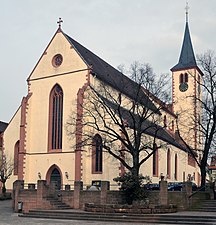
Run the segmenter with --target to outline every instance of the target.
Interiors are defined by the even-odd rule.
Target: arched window
[[[153,154],[153,176],[158,176],[158,150],[156,144],[154,148],[156,148],[156,149]]]
[[[186,82],[187,84],[188,80],[188,74],[186,72],[184,75],[184,82]]]
[[[174,173],[175,171],[174,175],[174,179],[177,180],[178,176],[178,158],[176,153],[175,155],[175,169]]]
[[[179,82],[182,83],[184,82],[183,78],[184,80],[184,76],[181,72],[180,77],[180,78]]]
[[[179,82],[182,83],[188,83],[188,74],[186,73],[183,74],[182,72],[179,77]]]
[[[170,149],[168,149],[167,154],[167,177],[170,178],[171,176],[171,162]]]
[[[17,141],[14,147],[14,175],[18,175],[18,169],[19,155],[19,141]]]
[[[100,135],[96,134],[93,139],[93,144],[92,148],[93,146],[92,153],[92,173],[102,173],[103,164],[102,161],[103,163],[102,150],[102,139]]]
[[[50,100],[49,105],[50,103],[49,114],[49,150],[62,149],[62,128],[63,108],[63,92],[61,88],[57,83],[53,88],[50,94]]]
[[[122,94],[120,92],[118,95],[118,100],[120,106],[121,104],[122,98]]]
[[[175,126],[174,125],[174,121],[172,119],[172,131],[174,131]]]
[[[165,114],[164,116],[164,126],[166,129],[167,125],[167,118]]]
[[[200,99],[201,89],[201,79],[199,74],[198,76],[197,86],[198,92],[198,93]]]

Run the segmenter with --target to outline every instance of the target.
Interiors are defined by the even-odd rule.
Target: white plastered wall
[[[195,104],[194,99],[196,98],[192,97],[196,94],[196,86],[195,81],[197,74],[197,73],[196,69],[189,69],[191,70],[186,70],[173,72],[173,80],[174,96],[173,103],[174,111],[178,116],[178,118],[179,124],[178,124],[181,135],[184,137],[191,146],[194,146],[194,122]],[[179,83],[180,85],[179,79],[181,73],[183,74],[187,73],[188,75],[188,90],[184,92],[179,91]]]
[[[7,158],[7,160],[11,160],[12,164],[13,163],[14,155],[14,151],[15,145],[20,138],[20,130],[21,112],[21,107],[19,107],[19,108],[9,123],[5,131],[4,132],[4,152]],[[16,179],[17,181],[17,175],[13,175],[7,180],[6,184],[6,188],[11,189],[12,189],[13,183]]]
[[[25,172],[24,179],[26,183],[36,183],[39,172],[41,175],[41,179],[46,179],[46,175],[49,168],[54,164],[58,166],[62,174],[63,184],[74,183],[75,157],[74,151],[75,149],[75,136],[70,141],[66,133],[65,125],[71,113],[76,113],[77,107],[76,103],[78,90],[83,87],[86,82],[88,71],[86,65],[62,33],[57,33],[56,35],[46,50],[46,52],[42,57],[31,75],[29,79],[29,91],[32,95],[28,103],[27,118],[26,141],[26,151],[27,153],[25,165]],[[48,153],[48,137],[49,99],[50,93],[55,84],[60,85],[63,91],[63,129],[62,152],[52,153]],[[52,64],[52,59],[57,54],[61,54],[63,57],[63,61],[60,67],[54,67]],[[65,176],[66,171],[69,176],[67,180]]]

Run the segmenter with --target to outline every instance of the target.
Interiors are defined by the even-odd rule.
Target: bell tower
[[[178,63],[171,69],[172,73],[172,101],[173,109],[174,113],[178,116],[178,126],[180,134],[184,139],[194,150],[198,149],[200,145],[201,139],[199,131],[199,122],[201,118],[201,106],[199,100],[202,94],[201,92],[202,72],[199,68],[197,64],[190,35],[188,17],[188,5],[186,8],[186,22],[183,41],[180,55]]]

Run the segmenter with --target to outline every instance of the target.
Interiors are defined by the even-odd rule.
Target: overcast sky
[[[55,32],[57,28],[57,21],[60,16],[64,20],[62,27],[63,31],[115,67],[121,64],[128,66],[135,60],[150,63],[157,74],[166,73],[170,73],[170,68],[178,62],[185,25],[185,12],[186,0],[57,0],[1,0],[0,11],[0,19],[1,23],[0,36],[1,37],[0,46],[1,53],[0,58],[0,102],[1,106],[0,115],[0,120],[8,122],[16,111],[20,104],[22,97],[27,94],[27,85],[26,80]],[[204,53],[207,49],[216,50],[216,0],[189,0],[189,23],[195,54]]]

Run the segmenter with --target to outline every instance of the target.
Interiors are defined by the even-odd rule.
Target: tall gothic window
[[[175,156],[175,168],[174,179],[177,180],[178,176],[178,158],[176,153]]]
[[[92,172],[95,173],[102,173],[102,169],[103,165],[102,160],[103,162],[102,153],[102,139],[100,135],[96,134],[93,139],[93,143],[92,156]]]
[[[13,170],[14,174],[14,175],[18,175],[18,169],[19,155],[19,141],[17,141],[14,147],[14,172]]]
[[[170,149],[168,149],[167,154],[167,177],[170,178],[171,176],[171,160]]]
[[[61,88],[57,83],[53,88],[50,94],[50,104],[49,123],[49,150],[62,149],[62,128],[63,108],[63,92]]]
[[[156,149],[154,153],[153,154],[153,176],[158,176],[158,150]],[[156,145],[155,148],[157,148],[157,147]]]

